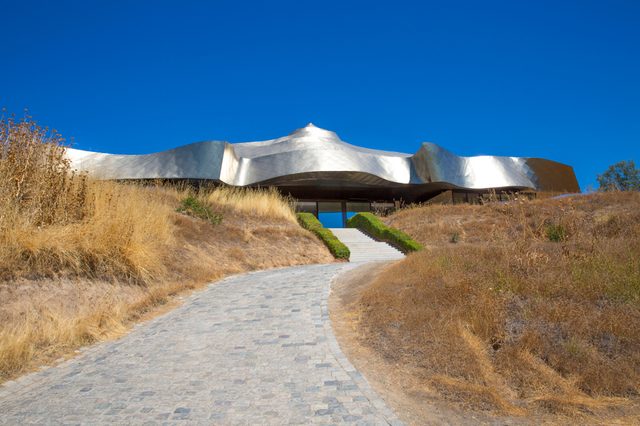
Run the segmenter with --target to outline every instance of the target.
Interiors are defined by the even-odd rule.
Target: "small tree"
[[[610,191],[614,190],[623,191],[636,191],[640,190],[640,170],[636,168],[633,160],[622,161],[610,166],[605,172],[597,177],[598,182],[600,186],[598,190],[605,191]]]

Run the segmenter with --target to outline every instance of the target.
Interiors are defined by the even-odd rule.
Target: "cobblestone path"
[[[347,264],[305,266],[258,272],[230,277],[188,297],[183,305],[169,313],[139,326],[123,338],[91,347],[75,358],[56,366],[28,375],[0,387],[0,424],[94,424],[107,423],[130,424],[257,424],[316,423],[395,424],[399,422],[342,353],[332,332],[327,309],[327,300],[332,277],[355,266]]]

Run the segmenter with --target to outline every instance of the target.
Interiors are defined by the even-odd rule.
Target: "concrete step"
[[[401,259],[405,257],[403,253],[386,243],[377,241],[355,228],[330,228],[336,237],[348,247],[351,253],[350,262],[364,262],[394,260]]]

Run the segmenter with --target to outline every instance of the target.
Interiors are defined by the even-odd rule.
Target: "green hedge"
[[[320,238],[324,243],[335,258],[348,260],[350,256],[350,252],[347,246],[342,243],[329,229],[323,227],[320,221],[311,213],[298,213],[297,216],[298,220],[302,227],[310,231]]]
[[[405,253],[421,250],[424,247],[419,243],[403,232],[397,229],[389,227],[382,222],[378,217],[371,213],[358,213],[347,221],[347,227],[357,228],[377,239],[387,242]]]

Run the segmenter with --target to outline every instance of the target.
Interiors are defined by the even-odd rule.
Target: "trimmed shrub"
[[[323,227],[320,221],[311,213],[297,213],[297,217],[300,224],[304,228],[310,231],[320,238],[335,258],[348,260],[350,256],[350,252],[347,246],[342,243],[329,229]]]
[[[371,213],[358,213],[347,221],[347,227],[357,228],[377,239],[387,242],[405,253],[421,250],[424,247],[419,243],[403,232],[397,229],[388,227],[377,217]]]

